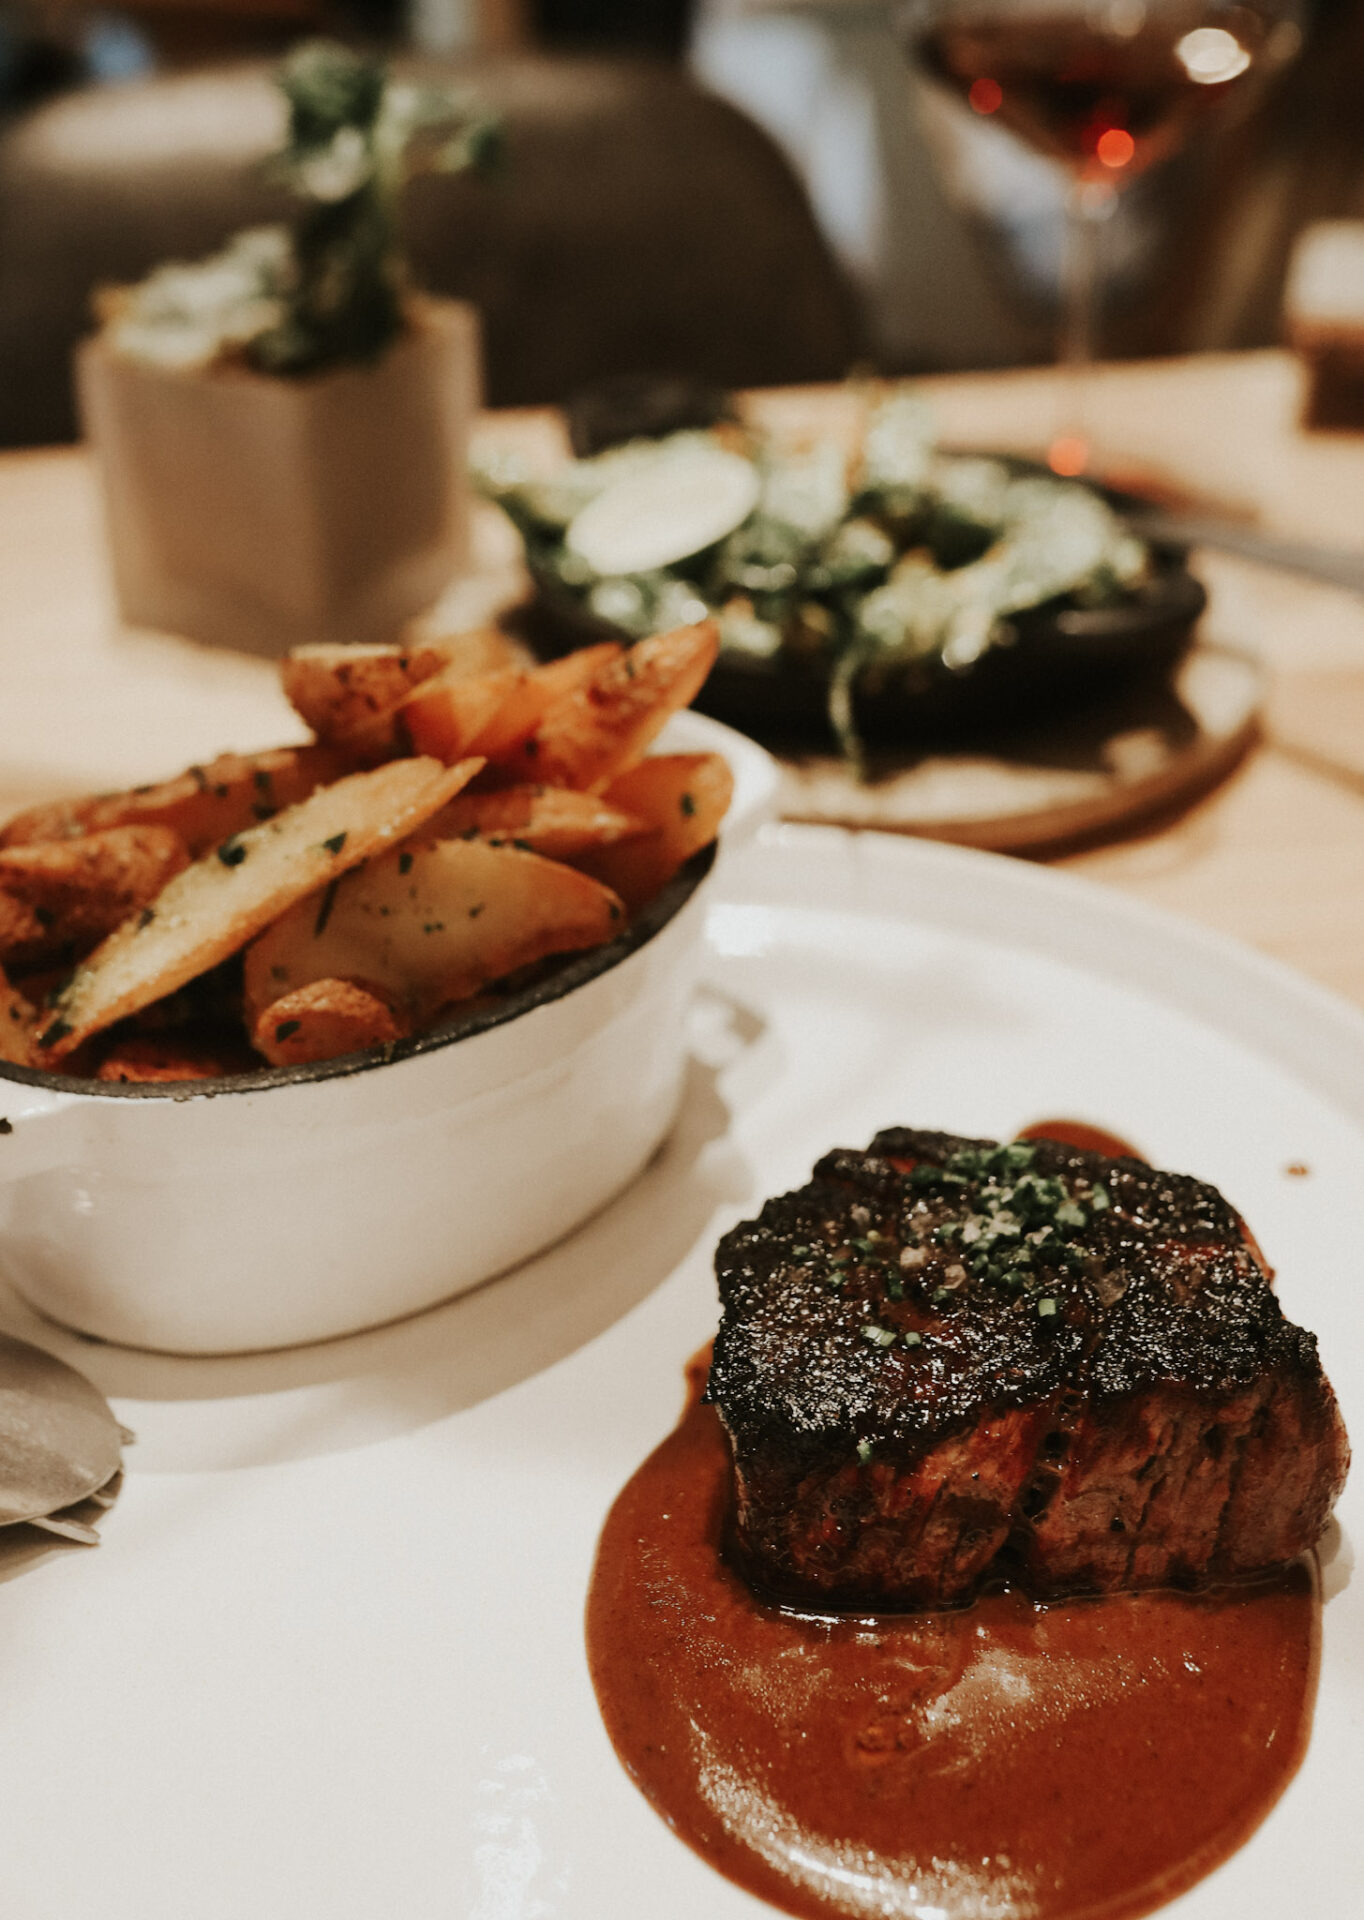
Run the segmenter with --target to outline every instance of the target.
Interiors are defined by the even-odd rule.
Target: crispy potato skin
[[[4,971],[0,967],[0,1062],[35,1067],[39,1062],[36,1035],[38,1015],[36,1009],[22,993],[11,984]]]
[[[642,757],[670,714],[691,701],[714,660],[719,636],[710,621],[623,647],[609,641],[538,666],[493,631],[391,647],[299,648],[282,669],[289,697],[322,737],[315,745],[220,757],[160,784],[31,808],[0,829],[0,961],[19,971],[17,986],[0,970],[0,1058],[118,1083],[207,1079],[246,1070],[256,1058],[287,1065],[389,1044],[541,960],[609,942],[694,850],[712,839],[730,797],[729,767],[715,755]],[[233,969],[213,970],[240,954],[245,987],[244,1030]]]
[[[254,1027],[262,1012],[282,996],[319,979],[358,979],[372,985],[416,1026],[429,1021],[443,1006],[472,996],[493,981],[549,955],[599,945],[625,928],[625,911],[617,897],[592,877],[518,847],[482,839],[426,842],[422,834],[403,848],[374,860],[339,884],[329,902],[313,894],[276,919],[247,950],[243,971],[247,1019]]]
[[[612,782],[603,797],[611,805],[643,822],[646,831],[616,844],[603,844],[573,856],[575,863],[615,890],[633,913],[650,900],[692,854],[715,839],[733,795],[733,776],[727,761],[718,754],[659,755],[645,759]]]
[[[532,735],[555,703],[587,682],[610,661],[620,658],[624,650],[618,643],[606,642],[532,668],[516,665],[470,677],[456,663],[416,690],[403,704],[397,719],[414,749],[450,761],[472,752],[497,763],[516,753]]]
[[[165,826],[180,835],[195,860],[232,835],[256,825],[352,770],[352,763],[330,746],[306,746],[276,749],[252,755],[224,754],[204,766],[194,766],[169,781],[127,791],[47,804],[20,813],[0,831],[0,848],[63,840],[122,826]]]
[[[429,822],[426,830],[436,839],[456,839],[477,836],[507,840],[552,859],[564,860],[645,832],[649,824],[608,803],[604,798],[567,789],[520,786],[460,795]]]
[[[647,639],[595,666],[589,677],[554,700],[536,730],[513,752],[490,759],[509,779],[598,792],[641,757],[673,712],[688,705],[703,685],[718,652],[718,628],[708,621]]]
[[[71,839],[0,849],[0,959],[11,965],[34,966],[75,957],[93,947],[132,914],[151,904],[169,880],[189,864],[189,852],[179,834],[164,825],[116,827]]]
[[[129,1036],[108,1049],[93,1076],[103,1083],[152,1084],[207,1080],[247,1071],[257,1064],[242,1047],[218,1046],[175,1037]]]
[[[380,989],[367,982],[320,978],[284,995],[260,1013],[252,1030],[252,1044],[271,1065],[309,1064],[396,1041],[410,1030]]]
[[[92,1035],[170,993],[232,954],[299,899],[339,878],[353,866],[404,838],[453,797],[482,764],[474,759],[449,769],[430,759],[395,761],[368,772],[356,773],[318,791],[272,820],[241,833],[177,875],[158,898],[150,918],[125,921],[74,974],[39,1042],[50,1061],[58,1061]]]
[[[399,707],[418,685],[450,666],[450,651],[437,644],[419,644],[412,647],[377,645],[318,645],[296,648],[281,664],[282,685],[287,698],[320,741],[366,759],[380,759],[405,749],[395,720]]]

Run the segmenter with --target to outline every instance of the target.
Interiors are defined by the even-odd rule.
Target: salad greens
[[[728,425],[632,442],[562,466],[546,479],[519,472],[504,461],[487,464],[475,475],[486,494],[503,506],[523,537],[530,569],[544,591],[635,637],[714,614],[724,655],[814,661],[828,670],[830,718],[846,754],[861,763],[852,689],[864,676],[916,685],[934,673],[964,674],[990,650],[1013,644],[1012,615],[1060,598],[1085,607],[1108,604],[1128,596],[1147,574],[1148,554],[1098,495],[1079,483],[1020,471],[999,459],[944,454],[934,444],[930,413],[912,389],[895,386],[871,406],[860,451],[850,463],[843,446],[828,441],[792,451]],[[680,497],[694,493],[707,450],[750,460],[758,476],[752,505],[717,539],[713,524],[679,509],[673,549],[646,571],[602,571],[603,524],[618,514],[622,554],[641,545],[630,522],[635,497],[657,499],[661,475],[677,473]],[[591,506],[595,566],[574,543],[575,521]],[[697,547],[688,530],[705,524],[705,544]]]

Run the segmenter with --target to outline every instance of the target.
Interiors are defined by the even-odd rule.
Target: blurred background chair
[[[554,401],[608,375],[666,372],[724,386],[840,377],[862,350],[856,301],[817,227],[800,184],[772,141],[746,117],[663,62],[514,52],[425,63],[474,84],[481,99],[504,116],[511,161],[492,183],[433,177],[416,182],[409,200],[410,243],[418,280],[434,291],[473,299],[483,313],[488,400],[501,405]],[[33,444],[75,435],[68,356],[88,325],[94,286],[137,278],[162,259],[203,256],[240,226],[280,217],[285,207],[258,169],[282,133],[282,110],[265,62],[247,62],[63,92],[14,119],[0,140],[0,444]]]
[[[257,171],[282,125],[265,60],[305,32],[340,31],[403,47],[470,81],[505,116],[513,159],[502,182],[419,181],[408,204],[416,269],[434,290],[471,297],[484,312],[488,397],[495,405],[554,401],[617,374],[678,374],[724,386],[838,377],[855,361],[906,373],[1042,361],[1050,355],[1060,258],[1060,192],[1051,171],[994,127],[911,81],[894,34],[898,0],[416,0],[246,0],[127,0],[119,13],[91,12],[74,0],[0,0],[0,446],[69,438],[75,431],[67,364],[97,284],[135,278],[161,259],[205,254],[237,227],[284,211]],[[1260,113],[1137,182],[1105,235],[1103,352],[1127,356],[1268,345],[1280,339],[1283,282],[1294,238],[1311,219],[1364,213],[1364,7],[1356,0],[1306,0],[1304,56]]]

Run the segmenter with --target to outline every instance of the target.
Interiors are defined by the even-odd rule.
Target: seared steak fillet
[[[821,1159],[808,1186],[769,1202],[721,1240],[716,1263],[723,1312],[707,1389],[731,1438],[734,1467],[733,1545],[753,1584],[781,1601],[840,1607],[930,1607],[966,1602],[985,1578],[1009,1577],[1037,1596],[1223,1582],[1290,1561],[1317,1540],[1345,1477],[1349,1445],[1313,1336],[1287,1322],[1240,1218],[1215,1189],[1192,1178],[1046,1141],[1002,1145],[895,1128],[879,1134],[866,1152],[835,1150]]]

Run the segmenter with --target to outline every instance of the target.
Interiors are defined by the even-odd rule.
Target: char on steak
[[[707,1388],[732,1442],[734,1549],[753,1585],[778,1600],[828,1607],[928,1607],[965,1603],[983,1582],[1007,1578],[1036,1596],[1221,1583],[1289,1562],[1317,1540],[1345,1477],[1349,1445],[1313,1336],[1287,1321],[1240,1216],[1209,1184],[1045,1140],[1001,1144],[896,1128],[879,1134],[867,1151],[834,1150],[819,1161],[810,1184],[769,1202],[721,1240],[716,1263],[723,1312]]]

